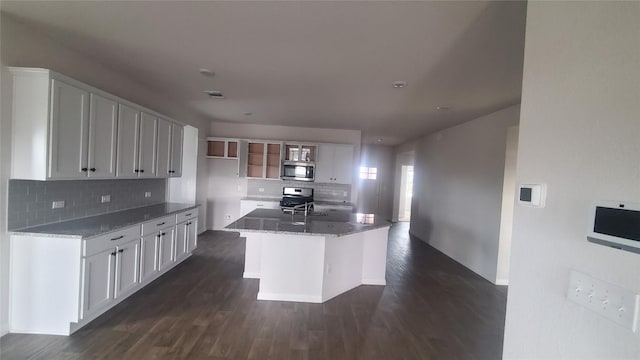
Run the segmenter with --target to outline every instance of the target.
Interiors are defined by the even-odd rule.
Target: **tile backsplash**
[[[247,196],[252,197],[269,197],[280,198],[282,195],[282,188],[287,186],[290,187],[295,187],[314,188],[314,200],[339,201],[350,201],[351,197],[351,185],[311,182],[290,181],[280,180],[282,181],[267,180],[249,179],[247,185]]]
[[[166,179],[141,179],[125,180],[93,180],[49,181],[9,180],[9,186],[8,219],[7,224],[9,230],[57,222],[158,203],[165,202]],[[64,207],[52,209],[53,202],[64,201]],[[102,195],[110,195],[110,202],[101,203]],[[145,192],[150,192],[152,196],[145,198]]]

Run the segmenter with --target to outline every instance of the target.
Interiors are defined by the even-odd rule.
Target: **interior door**
[[[360,167],[360,192],[358,198],[358,213],[370,214],[374,214],[378,213],[380,201],[380,169],[375,165],[371,165],[368,167]]]
[[[88,147],[88,177],[104,178],[115,177],[116,173],[116,142],[118,115],[118,104],[114,101],[95,94],[90,94],[89,138]]]
[[[159,238],[160,238],[159,234],[155,233],[142,237],[141,241],[140,272],[140,283],[144,283],[148,280],[154,277],[158,269]]]
[[[108,305],[113,297],[113,283],[115,259],[116,254],[115,249],[111,249],[83,258],[83,287],[84,291],[83,296],[83,311],[82,318],[86,318]]]
[[[138,147],[139,128],[140,118],[140,112],[133,108],[119,103],[117,133],[117,149],[116,153],[117,159],[117,177],[128,178],[139,177],[137,172],[139,156]]]
[[[183,145],[184,130],[183,126],[176,124],[172,124],[171,139],[171,146],[170,177],[182,177],[182,167]]]
[[[52,89],[52,98],[50,124],[49,159],[49,177],[53,179],[63,179],[86,178],[88,167],[87,161],[88,131],[89,124],[88,117],[88,92],[54,79],[51,83]]]
[[[162,119],[158,119],[158,132],[157,155],[157,177],[165,177],[170,176],[171,152],[172,134],[172,125],[169,121]]]
[[[133,290],[139,283],[139,277],[138,273],[139,269],[140,249],[140,239],[137,239],[124,244],[117,247],[116,264],[116,280],[115,285],[114,298],[119,298]]]
[[[140,119],[140,132],[138,150],[139,148],[139,168],[137,169],[139,177],[154,177],[156,173],[156,162],[157,146],[156,144],[157,118],[142,111]]]

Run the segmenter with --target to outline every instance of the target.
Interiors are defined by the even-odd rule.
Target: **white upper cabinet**
[[[138,144],[140,117],[140,111],[133,108],[119,103],[117,146],[117,178],[133,178],[138,177],[138,150]]]
[[[88,150],[88,176],[94,178],[111,178],[116,176],[116,144],[118,113],[118,104],[114,101],[92,93],[90,97],[89,133]]]
[[[158,118],[145,112],[142,111],[140,121],[140,133],[138,146],[139,152],[139,158],[138,162],[139,166],[137,170],[139,177],[154,177],[156,174],[156,161],[157,147],[156,143],[157,137],[156,133],[157,129]]]
[[[88,112],[89,108],[88,98],[89,94],[85,91],[53,78],[51,82],[52,96],[50,123],[50,136],[49,167],[48,178],[55,179],[67,179],[86,178],[88,172],[87,155],[89,128]]]
[[[183,132],[182,126],[166,119],[160,119],[150,111],[68,77],[46,69],[10,67],[12,78],[7,80],[12,82],[12,127],[11,178],[33,180],[96,179],[181,176]]]
[[[169,175],[172,177],[181,177],[182,173],[183,140],[184,135],[184,131],[183,126],[174,123],[173,125],[172,123],[171,140],[170,165],[169,170]]]
[[[352,145],[333,144],[320,144],[318,147],[318,154],[316,162],[316,167],[315,182],[330,183],[351,184],[353,176],[353,154],[354,150]]]
[[[171,169],[172,151],[172,125],[169,121],[162,119],[158,119],[158,134],[157,157],[157,177],[166,177],[171,175],[170,171]]]

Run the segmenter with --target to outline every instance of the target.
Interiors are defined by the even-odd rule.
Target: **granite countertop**
[[[280,233],[307,235],[334,236],[341,236],[390,226],[391,223],[375,215],[373,224],[366,224],[356,221],[359,220],[355,214],[345,210],[312,213],[305,219],[304,215],[300,214],[295,215],[285,214],[280,210],[276,209],[257,209],[225,227],[224,231],[251,232]]]
[[[161,203],[142,207],[82,218],[56,223],[37,226],[11,231],[12,235],[39,236],[45,235],[55,237],[84,238],[89,238],[107,233],[150,220],[197,207],[199,205],[175,203]]]
[[[279,202],[281,199],[281,197],[266,197],[268,196],[260,197],[251,196],[247,197],[244,197],[240,199],[243,200],[260,201],[264,201]]]

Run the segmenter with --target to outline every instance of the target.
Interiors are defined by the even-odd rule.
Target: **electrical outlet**
[[[110,196],[111,195],[102,195],[101,198],[101,203],[109,203],[111,199]]]
[[[264,192],[264,188],[258,188],[259,193],[260,192]]]
[[[150,198],[151,196],[151,192],[148,191],[144,193],[144,197],[146,198]]]
[[[571,269],[568,293],[568,298],[573,301],[625,327],[633,332],[637,331],[638,312],[640,300],[640,295],[623,288],[591,277],[583,273]]]
[[[231,220],[231,215],[226,215],[225,218],[227,220]]]
[[[52,204],[52,209],[64,208],[65,206],[65,201],[63,200],[61,201],[53,201]]]
[[[343,197],[347,197],[348,195],[348,194],[345,190],[343,193]]]

